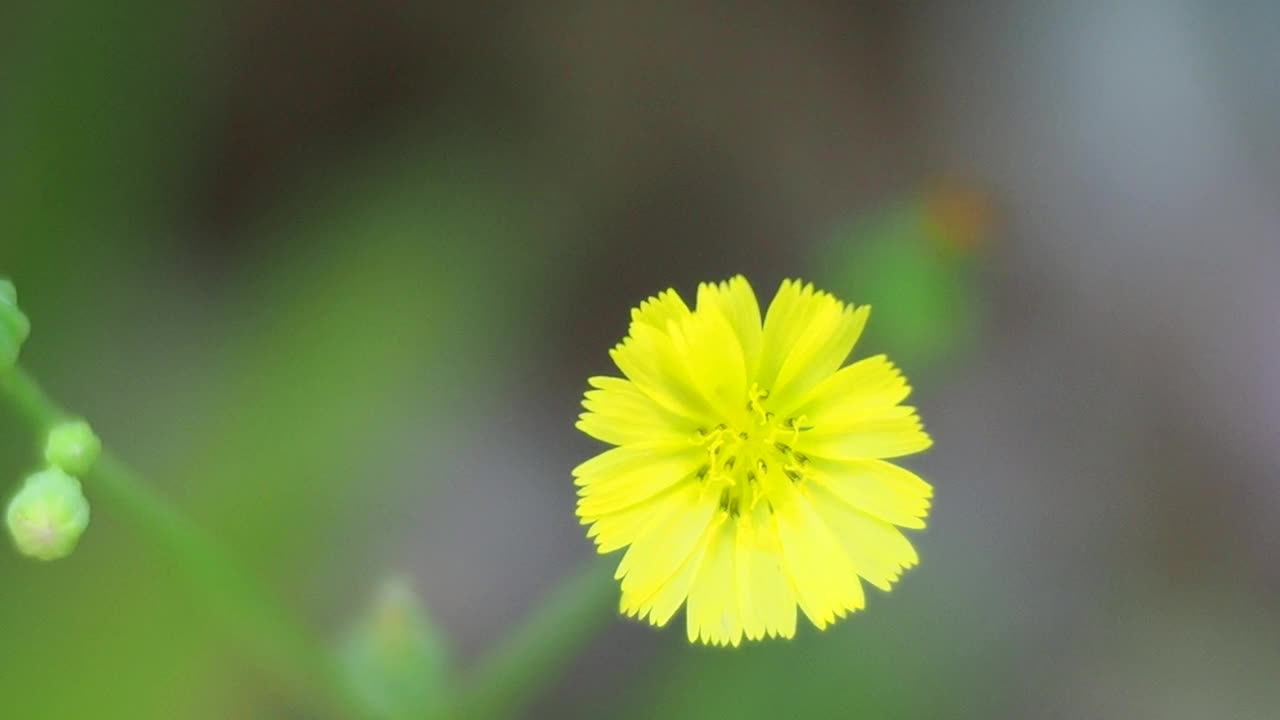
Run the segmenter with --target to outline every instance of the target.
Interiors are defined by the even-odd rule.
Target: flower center
[[[712,428],[701,428],[694,434],[693,442],[706,450],[707,460],[698,473],[698,478],[711,491],[719,490],[719,507],[733,517],[753,509],[763,500],[771,513],[773,508],[762,480],[771,473],[780,474],[795,484],[804,480],[809,464],[808,458],[794,449],[802,432],[808,429],[804,416],[779,418],[767,408],[768,391],[753,384],[748,394],[745,412],[735,423],[722,423]]]

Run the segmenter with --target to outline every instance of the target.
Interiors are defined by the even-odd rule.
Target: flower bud
[[[384,582],[374,599],[372,606],[348,636],[341,659],[348,688],[371,718],[433,717],[447,701],[446,656],[439,634],[408,581],[403,578],[391,578]]]
[[[84,477],[96,461],[101,451],[101,442],[88,423],[82,420],[76,420],[63,423],[53,428],[48,435],[45,450],[45,459],[52,465],[73,476]]]
[[[15,286],[8,279],[0,277],[0,372],[9,369],[16,363],[22,345],[29,334],[30,328],[29,322],[18,306]]]
[[[57,468],[48,468],[29,477],[21,489],[9,503],[6,515],[7,525],[18,549],[24,555],[46,561],[62,558],[70,554],[89,523],[90,510],[78,480]]]

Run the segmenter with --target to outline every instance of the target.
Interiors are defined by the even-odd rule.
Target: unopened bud
[[[72,552],[88,524],[90,515],[89,505],[83,494],[78,480],[57,468],[48,468],[29,477],[20,490],[9,503],[6,515],[7,525],[18,549],[24,555],[46,561],[65,557]]]
[[[20,350],[30,331],[29,321],[18,307],[16,290],[12,282],[5,278],[0,278],[0,372],[11,368],[16,364]]]
[[[73,476],[84,477],[96,461],[101,451],[101,442],[88,423],[82,420],[76,420],[63,423],[53,428],[48,435],[45,450],[45,459],[52,465]]]
[[[393,578],[386,581],[375,597],[371,608],[350,634],[342,653],[342,660],[349,689],[372,718],[397,718],[433,716],[447,700],[446,657],[439,635],[416,594],[405,578]]]

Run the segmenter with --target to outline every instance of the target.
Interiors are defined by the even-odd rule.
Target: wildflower
[[[48,468],[29,477],[8,505],[6,516],[7,525],[18,549],[22,554],[42,560],[54,560],[70,555],[88,524],[90,511],[78,480],[56,468]]]
[[[615,446],[572,470],[579,490],[577,513],[602,554],[627,548],[614,576],[621,581],[621,611],[663,627],[684,603],[689,641],[738,646],[742,639],[795,635],[797,605],[819,630],[865,604],[861,579],[885,591],[919,558],[898,527],[923,528],[932,488],[916,475],[885,460],[925,450],[931,443],[913,408],[899,405],[911,391],[901,373],[883,356],[870,357],[841,368],[868,320],[869,307],[852,307],[797,281],[783,282],[762,323],[757,299],[744,277],[698,287],[696,309],[690,309],[674,290],[668,290],[634,308],[628,336],[610,354],[625,377],[590,377],[578,429]]]

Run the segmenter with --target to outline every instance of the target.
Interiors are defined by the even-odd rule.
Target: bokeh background
[[[1280,281],[1280,6],[1263,2],[638,4],[574,2],[436,5],[401,1],[19,2],[0,6],[0,272],[14,278],[34,327],[23,361],[162,492],[230,544],[310,627],[337,639],[387,574],[405,572],[438,623],[463,674],[593,554],[574,518],[569,468],[600,448],[572,428],[586,376],[610,370],[606,350],[624,334],[628,308],[653,292],[745,272],[765,298],[783,277],[799,276],[876,310],[859,354],[888,351],[908,369],[936,448],[909,463],[937,487],[929,530],[914,536],[923,562],[889,596],[872,590],[868,609],[824,633],[730,651],[688,646],[681,631],[613,621],[524,713],[531,718],[1272,718],[1280,704]],[[48,566],[0,552],[0,715],[18,718],[271,718],[312,716],[232,647],[164,556],[113,515],[100,510],[76,554]],[[0,484],[11,489],[35,465],[37,441],[9,410],[0,410]]]

